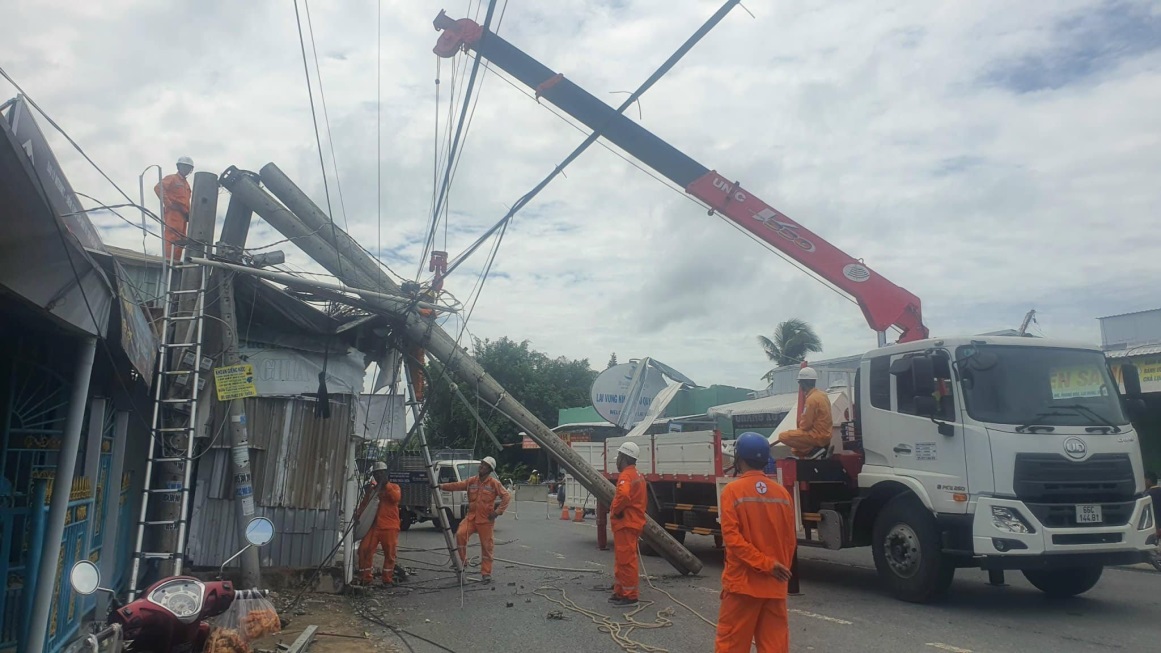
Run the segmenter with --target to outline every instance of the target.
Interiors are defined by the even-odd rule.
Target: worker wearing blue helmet
[[[714,653],[748,653],[755,642],[760,653],[785,653],[789,651],[787,591],[796,544],[795,517],[790,495],[781,485],[771,480],[763,471],[770,459],[769,441],[759,433],[747,432],[737,438],[734,455],[739,476],[722,490],[719,512],[725,553],[719,621],[715,642]]]

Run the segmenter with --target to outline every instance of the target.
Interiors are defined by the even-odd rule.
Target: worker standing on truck
[[[357,553],[361,582],[369,585],[373,580],[374,556],[377,548],[382,548],[384,557],[382,580],[385,584],[393,584],[400,525],[399,506],[402,496],[400,485],[388,481],[387,464],[377,461],[372,468],[372,476],[374,484],[367,487],[364,497],[356,513],[356,522],[373,497],[378,494],[378,505],[374,523],[371,529],[361,541]]]
[[[816,459],[824,456],[831,441],[833,424],[830,401],[825,393],[816,387],[818,373],[811,367],[800,368],[797,379],[804,395],[798,422],[798,428],[783,432],[779,437],[779,441],[790,447],[795,458]]]
[[[720,501],[720,522],[725,548],[725,563],[721,581],[722,590],[714,653],[749,653],[752,643],[756,643],[758,653],[789,653],[787,591],[796,545],[795,517],[789,493],[779,484],[767,477],[763,471],[770,457],[768,440],[757,433],[742,433],[736,443],[735,458],[740,476],[722,490]]]
[[[619,472],[615,494],[610,507],[610,512],[614,541],[615,565],[615,584],[609,602],[615,605],[627,606],[637,604],[639,597],[639,572],[638,541],[645,524],[647,502],[646,485],[635,466],[639,455],[639,446],[632,442],[625,442],[618,448],[616,464]]]
[[[478,476],[464,481],[441,484],[439,489],[451,492],[467,490],[468,496],[468,513],[459,526],[456,536],[461,563],[467,568],[467,545],[472,533],[478,533],[481,547],[481,575],[483,583],[490,583],[493,566],[494,538],[494,523],[497,517],[504,513],[510,502],[511,496],[500,481],[491,474],[497,465],[493,457],[485,457],[479,465]],[[498,498],[500,503],[496,504]]]
[[[187,156],[182,156],[176,161],[177,172],[163,178],[155,187],[155,192],[162,201],[163,207],[163,251],[165,259],[181,260],[183,252],[182,244],[185,240],[188,219],[191,207],[191,187],[187,179],[194,169],[193,160]]]

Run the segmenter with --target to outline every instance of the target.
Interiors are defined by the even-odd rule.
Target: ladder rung
[[[159,428],[155,431],[162,432],[183,432],[192,430],[196,427],[190,426],[188,427],[169,427]]]
[[[138,523],[145,526],[176,525],[184,522],[184,519],[178,519],[174,520],[149,520]]]
[[[170,290],[168,294],[187,294],[203,292],[201,288],[194,288],[196,289],[180,290]]]
[[[193,460],[183,457],[158,457],[153,459],[153,463],[162,463],[185,462],[189,462]]]
[[[172,269],[185,269],[196,268],[201,267],[201,264],[193,263],[175,263],[168,266]]]
[[[166,404],[173,404],[190,403],[196,400],[193,398],[186,398],[182,399],[180,398],[178,399],[164,399],[160,400],[161,403]]]
[[[151,488],[144,491],[151,494],[167,494],[188,493],[190,489],[186,488]]]
[[[168,371],[163,371],[162,374],[167,375],[172,375],[174,376],[179,375],[188,375],[193,373],[193,370],[172,370]]]
[[[164,343],[160,346],[167,348],[187,348],[196,346],[197,343]]]
[[[172,316],[167,319],[171,322],[178,321],[190,321],[200,319],[204,316],[201,315],[191,315],[193,316],[176,317]]]
[[[168,559],[174,559],[181,556],[181,554],[156,552],[138,552],[134,556],[144,559],[159,559],[163,560]]]

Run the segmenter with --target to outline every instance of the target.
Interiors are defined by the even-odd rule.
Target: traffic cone
[[[569,510],[567,506],[563,506],[561,515],[560,520],[567,521],[570,519],[569,514]]]
[[[573,520],[575,522],[584,522],[584,509],[578,506],[575,510]]]

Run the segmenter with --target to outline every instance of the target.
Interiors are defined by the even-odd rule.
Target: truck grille
[[[1076,510],[1074,504],[1058,504],[1024,503],[1028,508],[1043,525],[1049,528],[1105,527],[1126,525],[1131,517],[1135,504],[1134,500],[1126,503],[1101,504],[1103,521],[1099,523],[1087,523],[1077,524],[1076,519]]]
[[[1084,461],[1073,461],[1060,454],[1037,454],[1024,453],[1016,455],[1013,485],[1017,498],[1030,503],[1111,503],[1132,501],[1136,484],[1131,463],[1127,454],[1097,454]]]

